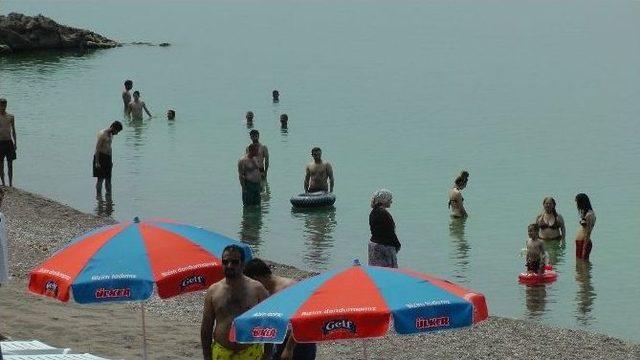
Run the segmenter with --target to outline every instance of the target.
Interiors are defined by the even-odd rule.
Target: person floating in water
[[[175,114],[176,116],[175,110],[171,109],[170,108],[167,112],[167,119],[170,120],[174,120],[175,118]]]
[[[123,107],[125,114],[129,115],[128,111],[128,107],[132,99],[131,91],[133,86],[133,81],[131,80],[126,80],[124,83],[124,89],[122,93],[122,98],[124,107]]]
[[[7,104],[7,100],[4,98],[0,98],[0,178],[3,186],[5,186],[4,167],[4,159],[6,158],[7,162],[9,186],[12,186],[13,174],[13,162],[16,158],[17,140],[15,125],[15,119],[13,115],[6,112]]]
[[[578,211],[580,215],[580,226],[577,232],[575,241],[576,245],[576,255],[577,259],[588,260],[593,246],[591,235],[595,225],[596,217],[594,210],[593,210],[588,196],[584,192],[576,195],[575,200]]]
[[[256,144],[250,144],[247,152],[238,162],[238,170],[239,180],[242,190],[242,197],[243,205],[260,205],[261,200],[260,195],[262,187],[262,174],[263,170],[256,159],[259,146]]]
[[[129,102],[128,112],[132,119],[138,121],[143,119],[143,109],[151,119],[152,115],[148,110],[144,101],[140,100],[140,91],[134,91],[133,96],[133,101]]]
[[[277,89],[272,91],[272,98],[274,103],[278,103],[279,101],[279,95],[280,95],[278,90]]]
[[[526,242],[526,264],[527,272],[540,274],[544,274],[545,267],[547,260],[546,253],[544,247],[544,243],[538,236],[540,228],[536,222],[528,226],[528,234],[529,238]]]
[[[254,129],[249,133],[252,144],[258,145],[258,151],[255,157],[261,172],[262,181],[266,180],[269,167],[269,155],[268,148],[264,145],[259,142],[259,131]],[[250,152],[249,151],[249,147],[246,148],[246,153]]]
[[[560,244],[564,245],[566,233],[565,224],[562,216],[556,212],[556,203],[554,198],[550,197],[546,197],[543,201],[544,210],[538,215],[535,222],[538,224],[540,229],[539,236],[542,240],[560,240]]]
[[[253,127],[254,113],[251,111],[247,111],[245,116],[247,129],[248,128],[252,128]]]
[[[123,128],[122,124],[118,121],[114,121],[109,128],[99,131],[97,135],[97,141],[93,161],[93,177],[97,177],[96,186],[96,196],[101,196],[103,181],[105,185],[106,195],[110,197],[112,189],[111,186],[112,164],[112,142],[113,136],[118,134]]]
[[[282,114],[281,113],[280,118],[281,129],[287,129],[288,127],[288,115],[286,114]]]
[[[464,199],[461,192],[466,186],[468,182],[469,173],[466,171],[462,171],[459,176],[455,179],[453,188],[449,192],[449,199],[448,206],[451,210],[451,216],[456,217],[466,217],[467,213],[464,207],[463,203]]]
[[[321,158],[322,152],[318,146],[312,149],[311,154],[313,158],[313,161],[307,165],[305,171],[306,173],[304,181],[304,191],[309,193],[318,192],[333,192],[335,182],[332,167],[329,162],[323,162]]]

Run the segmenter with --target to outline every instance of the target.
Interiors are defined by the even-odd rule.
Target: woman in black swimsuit
[[[543,201],[544,210],[537,216],[536,221],[540,229],[539,232],[539,238],[543,240],[560,240],[560,244],[563,245],[565,240],[566,233],[565,224],[562,216],[556,212],[556,201],[551,197],[546,197]]]

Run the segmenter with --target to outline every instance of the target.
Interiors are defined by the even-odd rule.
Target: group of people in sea
[[[371,201],[371,210],[369,220],[371,235],[369,246],[369,265],[384,266],[398,268],[397,254],[400,250],[401,246],[395,231],[395,223],[392,216],[388,210],[392,203],[392,193],[384,188],[373,193]],[[557,213],[555,199],[547,196],[543,201],[543,210],[527,228],[528,237],[525,250],[526,263],[525,264],[527,271],[532,273],[543,274],[549,261],[545,247],[545,242],[559,241],[561,246],[565,246],[566,229],[563,217]],[[576,258],[580,260],[588,260],[593,246],[591,235],[595,225],[596,217],[589,198],[585,193],[575,195],[575,202],[580,218],[575,240],[576,250]],[[464,170],[455,178],[453,186],[448,193],[449,200],[448,205],[452,218],[464,218],[468,216],[464,203],[462,192],[467,186],[469,178],[469,172]]]
[[[274,275],[269,267],[263,260],[256,258],[245,263],[245,255],[242,247],[231,245],[223,249],[222,262],[225,278],[212,286],[206,291],[201,328],[201,340],[204,359],[316,359],[316,344],[298,344],[288,335],[284,344],[271,346],[238,344],[229,340],[229,332],[234,318],[268,297],[294,284],[294,280]],[[379,189],[372,194],[369,221],[371,235],[368,245],[368,265],[398,268],[397,255],[401,248],[401,244],[396,234],[396,225],[389,209],[393,202],[393,195],[388,189]],[[260,132],[253,128],[255,115],[249,110],[245,116],[251,142],[237,163],[243,206],[255,206],[260,204],[269,169],[269,150],[260,140]],[[544,242],[559,241],[562,247],[565,243],[566,231],[564,219],[556,210],[556,202],[551,196],[543,199],[543,210],[527,228],[528,238],[526,242],[526,268],[528,272],[542,274],[548,262]],[[100,197],[103,185],[108,197],[111,193],[112,153],[112,138],[123,130],[123,123],[114,120],[108,128],[99,131],[92,164],[93,174],[96,179],[96,192]],[[315,146],[311,151],[312,160],[305,168],[303,187],[305,193],[333,192],[335,183],[333,166],[322,158],[322,150]],[[588,196],[580,192],[574,199],[580,216],[580,225],[575,239],[577,259],[588,260],[593,246],[591,235],[595,225],[596,217]],[[7,100],[0,97],[0,169],[4,186],[4,159],[7,159],[10,187],[13,179],[12,166],[17,146],[14,116],[6,112]],[[448,206],[453,218],[463,218],[468,216],[462,194],[469,181],[469,171],[463,171],[456,177],[448,195]],[[140,121],[145,113],[152,116],[137,90],[132,93],[133,81],[126,80],[122,94],[124,115],[134,121]],[[286,129],[288,125],[288,115],[283,113],[280,117],[281,128]],[[0,247],[0,260],[6,256],[6,240]],[[280,101],[279,91],[275,90],[271,94],[274,104]],[[175,110],[169,108],[166,119],[175,120]],[[0,212],[0,232],[4,232],[4,219]],[[4,272],[0,268],[0,284],[3,280]],[[4,192],[0,187],[0,205]],[[3,261],[5,269],[8,262]]]

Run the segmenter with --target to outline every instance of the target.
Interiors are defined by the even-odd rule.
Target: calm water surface
[[[20,141],[14,184],[89,212],[110,213],[118,220],[161,215],[205,226],[251,243],[260,256],[316,271],[350,264],[352,258],[367,259],[369,195],[381,186],[391,189],[395,196],[392,210],[403,247],[399,255],[400,264],[446,278],[486,293],[492,314],[537,320],[548,324],[590,330],[640,341],[640,322],[636,315],[640,284],[635,275],[640,264],[638,182],[640,86],[640,1],[459,1],[346,3],[335,1],[271,1],[268,5],[255,1],[53,1],[11,0],[0,3],[1,12],[43,13],[65,24],[92,29],[121,41],[171,42],[171,47],[128,46],[86,55],[35,55],[0,59],[0,93],[9,99],[9,111],[15,114]],[[540,288],[519,286],[516,279],[525,261],[518,255],[525,242],[526,226],[541,209],[544,196],[554,196],[567,223],[569,247],[550,249],[560,278],[554,284]],[[126,123],[125,130],[114,139],[114,205],[95,201],[90,167],[96,132],[121,116],[121,83],[129,77],[156,117],[138,124]],[[243,118],[246,110],[255,111],[255,125],[272,156],[268,188],[261,209],[242,209],[235,164],[249,141]],[[319,146],[336,171],[336,209],[310,212],[292,212],[288,199],[300,190],[312,146]],[[572,198],[579,192],[588,192],[598,216],[591,264],[575,263],[573,239],[579,221]],[[451,221],[446,210],[447,190],[461,168],[472,174],[464,198],[470,217],[465,221]],[[289,115],[289,131],[281,133],[277,119],[282,112]],[[177,121],[167,122],[163,115],[169,107],[177,109]],[[281,91],[281,103],[272,105],[269,95],[274,87]]]

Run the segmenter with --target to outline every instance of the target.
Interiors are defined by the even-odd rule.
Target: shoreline
[[[74,237],[98,226],[114,223],[114,219],[83,213],[70,207],[29,192],[7,187],[2,211],[6,216],[8,225],[11,283],[0,288],[0,334],[19,340],[37,339],[56,347],[70,347],[77,352],[90,352],[96,355],[114,359],[141,358],[141,313],[139,303],[96,305],[80,305],[73,302],[65,303],[28,293],[26,286],[29,271]],[[367,344],[370,359],[416,359],[434,356],[449,359],[467,358],[472,359],[518,358],[523,359],[636,359],[640,358],[640,344],[587,331],[558,328],[529,321],[490,316],[489,320],[467,329],[429,334],[400,336],[392,333],[383,338],[363,341],[343,341],[318,344],[318,359],[341,357],[347,359],[362,359],[363,344]],[[161,301],[156,295],[145,303],[149,352],[149,359],[201,358],[199,327],[202,307],[203,292],[197,292]],[[275,274],[299,279],[312,274],[284,264],[271,263]]]

